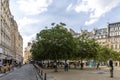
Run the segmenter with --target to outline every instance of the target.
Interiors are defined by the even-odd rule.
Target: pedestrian
[[[2,68],[3,64],[2,60],[0,60],[0,72],[2,72]]]
[[[68,61],[65,61],[64,68],[65,71],[68,71],[69,66],[67,62]]]
[[[81,61],[81,69],[83,69],[84,65],[83,61],[82,63]]]
[[[65,63],[64,67],[65,71],[68,71],[68,65],[65,61]]]
[[[100,70],[99,65],[100,67],[100,65],[99,61],[97,64],[97,68],[95,69]]]
[[[77,65],[76,62],[74,62],[74,66],[75,70]]]
[[[20,63],[19,61],[19,67],[23,66],[22,65],[21,61]]]
[[[111,58],[109,61],[110,73],[110,77],[113,78],[113,71],[114,67],[113,66],[113,62]]]
[[[11,66],[11,70],[14,70],[15,64],[14,60],[13,62],[12,60]]]
[[[67,61],[66,66],[66,71],[68,71],[69,67],[69,63]]]

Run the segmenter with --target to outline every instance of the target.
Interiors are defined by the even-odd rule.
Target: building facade
[[[7,0],[0,0],[0,32],[1,36],[0,39],[1,37],[0,43],[0,47],[2,50],[3,55],[1,56],[7,57],[5,56],[9,57],[12,57],[13,56],[11,50],[11,33],[10,24],[11,14],[9,8],[9,1]]]
[[[112,23],[108,24],[108,44],[109,48],[111,48],[115,50],[116,51],[120,51],[120,22],[115,22],[117,23]]]
[[[120,22],[117,22],[113,23],[109,23],[107,26],[107,27],[99,29],[94,29],[90,32],[86,30],[81,30],[80,35],[82,34],[86,34],[87,35],[91,38],[93,38],[101,45],[107,46],[107,47],[112,49],[118,52],[120,52]],[[119,61],[114,61],[115,66],[120,66],[120,65]],[[73,31],[72,31],[72,32],[76,33]]]
[[[24,55],[24,63],[29,63],[32,58],[32,54],[31,54],[30,50],[32,46],[32,43],[30,42],[28,42],[28,46],[25,48]]]
[[[95,29],[93,30],[94,34],[93,32],[93,38],[97,40],[97,42],[101,45],[107,45],[108,44],[107,40],[108,42],[108,29],[106,28],[102,28],[100,29]]]
[[[93,30],[94,34],[93,33],[94,37],[100,45],[105,45],[112,49],[116,51],[120,51],[120,22],[115,22],[117,23],[109,23],[106,28],[96,29]]]
[[[10,11],[9,6],[9,0],[0,0],[0,58],[4,58],[2,59],[7,58],[14,59],[20,62],[21,61],[22,61],[21,57],[22,59],[23,49],[22,51],[23,45],[23,41],[22,37],[19,32],[18,29],[18,27],[16,21],[15,21],[13,16]]]
[[[89,36],[91,38],[97,39],[96,40],[100,45],[104,45],[107,46],[112,49],[116,51],[120,51],[120,22],[115,22],[117,23],[110,23],[104,28],[98,29],[94,29],[90,32],[86,30],[81,30],[81,32],[79,33],[75,33],[71,28],[70,31],[73,35],[73,36],[78,37],[83,34],[85,34]]]
[[[94,29],[90,32],[89,32],[86,30],[81,30],[81,33],[79,34],[86,34],[90,37],[96,39],[99,44],[102,45],[108,46],[110,48],[116,51],[120,51],[120,22],[115,22],[117,23],[109,23],[107,26],[107,27],[99,29]]]

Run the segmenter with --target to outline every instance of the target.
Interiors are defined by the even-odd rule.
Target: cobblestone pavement
[[[44,70],[47,74],[48,80],[120,80],[120,69],[115,69],[114,72],[114,78],[110,78],[109,70],[108,69],[94,70],[96,69],[90,70],[92,69],[88,70],[90,69],[82,70],[76,70],[72,69],[74,70],[68,70],[70,71],[66,72],[62,69],[61,71],[59,68],[58,72],[53,72],[55,71],[48,69],[50,70]]]
[[[22,67],[7,74],[1,77],[0,76],[0,80],[37,80],[36,76],[36,72],[32,64],[27,64],[23,66]]]

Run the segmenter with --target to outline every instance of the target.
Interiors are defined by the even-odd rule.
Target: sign
[[[3,51],[1,47],[0,49],[0,53],[3,53]]]

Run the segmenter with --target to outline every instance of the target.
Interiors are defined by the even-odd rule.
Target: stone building
[[[117,23],[109,23],[107,26],[107,27],[99,29],[94,29],[90,32],[89,32],[86,30],[81,30],[81,33],[79,34],[86,34],[90,37],[96,39],[99,44],[101,45],[105,45],[112,49],[116,51],[120,51],[120,22],[115,22]]]
[[[74,30],[70,29],[69,28],[69,32],[71,32],[74,38],[75,36],[75,38],[78,37],[79,37],[80,33],[76,33]]]
[[[106,28],[96,29],[93,30],[94,34],[93,33],[94,37],[100,45],[105,45],[112,49],[116,51],[120,51],[120,22],[115,22],[117,23],[109,23]]]
[[[30,50],[32,46],[32,43],[30,42],[28,42],[28,46],[25,48],[24,55],[24,63],[29,63],[32,58],[32,54],[31,54]]]
[[[13,32],[14,32],[12,36],[13,37],[15,37],[11,40],[15,42],[12,44],[14,44],[15,58],[17,61],[22,61],[23,60],[22,56],[23,58],[23,41],[22,37],[19,32],[18,30],[18,26],[15,20],[14,21],[12,28],[13,26]]]
[[[96,40],[100,45],[104,45],[107,46],[107,47],[119,52],[120,50],[120,22],[117,22],[113,23],[109,23],[107,26],[107,27],[99,29],[94,29],[90,32],[89,32],[86,30],[82,30],[80,34],[86,34],[90,37],[96,39]],[[114,61],[114,63],[116,66],[120,66],[120,65],[119,61]]]
[[[108,44],[107,41],[108,37],[108,33],[107,28],[102,28],[100,29],[95,29],[93,30],[94,34],[93,32],[93,38],[97,40],[97,42],[101,45],[107,45]]]
[[[9,7],[9,1],[7,0],[0,0],[0,47],[2,51],[2,52],[1,56],[4,57],[12,57],[13,56],[11,46],[11,29],[10,25],[11,13]]]
[[[85,34],[89,36],[91,38],[97,39],[95,40],[101,45],[105,45],[109,47],[110,48],[111,48],[116,51],[120,51],[120,22],[115,22],[117,23],[112,23],[108,24],[105,28],[95,29],[94,29],[91,31],[90,32],[86,30],[81,30],[81,32],[80,33],[76,33],[74,30],[70,29],[70,31],[75,37],[79,37],[79,35]]]
[[[10,11],[9,6],[9,0],[0,0],[0,58],[4,58],[3,59],[5,58],[14,59],[18,61],[22,61],[22,56],[23,52],[22,47],[23,49],[23,41],[22,37],[19,32],[18,29],[18,27],[16,21],[15,21],[13,16]]]
[[[112,23],[108,24],[108,44],[109,48],[111,48],[115,50],[116,51],[120,51],[120,22],[115,22],[117,23]]]

